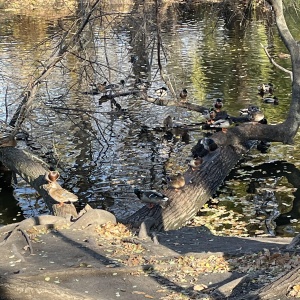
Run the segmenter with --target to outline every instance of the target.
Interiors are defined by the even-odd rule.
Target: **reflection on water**
[[[253,164],[250,153],[250,156],[240,163],[239,167],[233,170],[229,175],[217,194],[217,198],[220,200],[219,204],[244,215],[243,220],[249,224],[247,227],[249,235],[259,235],[263,234],[293,236],[300,231],[300,224],[298,220],[300,217],[300,211],[299,207],[300,199],[300,171],[292,164],[285,161],[276,161],[265,163]]]
[[[111,101],[99,101],[100,95],[87,93],[92,89],[91,83],[117,83],[125,79],[125,85],[118,91],[127,92],[134,89],[135,80],[150,81],[149,96],[155,96],[155,90],[165,85],[160,79],[157,62],[156,37],[151,21],[152,7],[145,5],[144,9],[149,11],[146,18],[140,18],[140,8],[132,7],[132,15],[122,15],[111,23],[106,19],[103,23],[95,21],[90,31],[84,33],[82,44],[85,50],[76,55],[69,55],[49,76],[37,96],[38,103],[25,127],[38,142],[37,153],[44,158],[54,157],[53,163],[61,172],[61,184],[80,195],[79,208],[88,203],[94,207],[109,209],[119,217],[127,216],[142,206],[132,192],[135,185],[145,188],[161,188],[164,184],[166,175],[184,170],[192,146],[203,134],[199,129],[192,131],[165,133],[159,129],[168,115],[172,115],[176,124],[188,124],[203,120],[198,114],[170,107],[155,106],[131,95],[116,98],[117,105]],[[272,66],[259,44],[268,45],[271,56],[286,51],[273,24],[269,26],[258,16],[247,22],[247,26],[241,26],[240,20],[227,19],[227,14],[218,15],[213,5],[202,4],[198,6],[178,4],[174,6],[166,6],[162,19],[163,62],[167,76],[177,94],[183,88],[188,88],[188,101],[210,107],[216,97],[223,97],[227,113],[237,116],[240,109],[252,104],[261,106],[270,123],[277,123],[285,118],[290,99],[291,82],[287,75]],[[18,103],[17,98],[28,81],[28,77],[42,69],[59,38],[59,22],[18,16],[0,12],[0,26],[4,34],[0,44],[1,71],[6,75],[0,78],[2,108],[7,98],[10,118]],[[290,183],[298,189],[283,170],[288,166],[293,166],[293,173],[299,167],[298,134],[295,145],[289,146],[274,143],[266,155],[255,151],[249,154],[247,161],[233,171],[219,194],[220,199],[225,201],[233,192],[236,207],[244,207],[246,202],[255,202],[257,208],[264,197],[272,200],[264,205],[264,220],[270,219],[270,225],[264,227],[263,231],[274,230],[273,220],[275,216],[269,214],[272,201],[280,213],[288,213],[287,207],[292,207],[297,198],[296,194],[283,189],[279,192],[277,184],[287,188]],[[45,207],[33,190],[20,180],[14,191],[15,198],[0,195],[3,205],[1,223],[11,222],[13,214],[26,217],[46,212]],[[276,87],[275,93],[280,102],[278,106],[263,104],[256,87],[263,82],[272,82]],[[259,197],[264,182],[271,186],[273,193]],[[255,234],[259,227],[249,227],[249,234]],[[281,65],[289,68],[289,60],[280,60]],[[239,182],[238,188],[232,189],[231,182]],[[0,112],[1,120],[6,118],[4,108]],[[20,30],[24,28],[38,28],[38,34],[32,30]],[[36,44],[44,40],[44,46],[37,48]],[[250,193],[251,185],[260,184]],[[25,147],[23,142],[19,142],[19,147]],[[19,206],[9,206],[17,201]],[[88,59],[95,62],[92,67]],[[65,19],[65,26],[71,20]],[[274,161],[287,161],[279,164]],[[171,99],[171,92],[166,96]],[[293,218],[297,219],[293,211]]]

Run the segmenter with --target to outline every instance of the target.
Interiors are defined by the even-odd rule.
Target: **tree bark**
[[[210,153],[204,157],[204,161],[198,170],[188,169],[184,174],[186,185],[179,191],[170,188],[162,192],[169,198],[169,205],[164,209],[159,206],[153,208],[143,207],[138,211],[127,219],[126,222],[136,226],[149,217],[154,218],[156,222],[154,227],[158,230],[168,230],[177,229],[185,225],[188,221],[192,219],[201,208],[217,190],[219,186],[224,180],[230,171],[236,164],[242,156],[242,152],[235,149],[229,145],[224,147],[220,147],[215,151]],[[243,152],[247,151],[247,147],[243,147]]]
[[[300,267],[297,267],[278,279],[264,287],[258,290],[257,292],[251,293],[247,295],[242,296],[242,298],[238,298],[238,300],[266,300],[281,299],[282,296],[285,299],[289,298],[290,299],[294,298],[294,296],[288,294],[292,292],[293,288],[293,286],[299,285]]]

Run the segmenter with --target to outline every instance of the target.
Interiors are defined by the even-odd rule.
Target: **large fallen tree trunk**
[[[164,209],[159,206],[152,208],[145,206],[127,219],[126,222],[136,225],[148,218],[153,218],[155,221],[155,227],[159,230],[168,230],[180,228],[190,220],[201,208],[217,190],[230,171],[237,163],[241,157],[243,153],[235,151],[231,146],[220,147],[220,148],[204,157],[204,160],[200,168],[196,170],[188,169],[184,175],[186,183],[185,187],[177,191],[171,188],[163,192],[170,200],[169,205]],[[248,149],[244,148],[245,152]]]
[[[187,222],[192,219],[195,215],[217,190],[231,170],[248,150],[250,146],[247,146],[247,141],[254,139],[262,139],[270,141],[280,141],[285,143],[292,137],[285,133],[285,124],[273,125],[275,126],[258,124],[244,124],[233,128],[226,133],[220,132],[216,133],[211,137],[218,145],[218,149],[208,154],[203,157],[203,162],[198,169],[194,170],[188,167],[184,175],[186,184],[183,188],[177,191],[171,187],[162,192],[169,198],[170,203],[164,209],[160,207],[151,208],[143,207],[125,221],[132,224],[137,224],[148,218],[152,218],[156,221],[154,227],[160,230],[162,229],[166,230],[177,229],[181,227]]]

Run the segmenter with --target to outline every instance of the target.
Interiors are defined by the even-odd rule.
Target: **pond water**
[[[156,106],[131,95],[115,98],[122,108],[121,112],[116,110],[109,101],[99,103],[100,95],[89,95],[92,83],[100,82],[117,83],[125,79],[124,92],[131,90],[136,79],[140,78],[151,83],[148,94],[153,97],[155,89],[165,85],[159,75],[157,57],[157,36],[154,25],[153,5],[128,5],[104,7],[104,11],[114,12],[114,17],[108,15],[101,20],[95,19],[88,31],[84,32],[81,42],[82,48],[71,49],[70,54],[57,66],[43,83],[37,96],[34,109],[24,127],[32,135],[34,142],[31,150],[44,158],[53,157],[52,165],[61,171],[61,184],[79,195],[78,210],[87,203],[94,207],[108,209],[122,219],[141,207],[133,193],[133,186],[158,189],[163,187],[166,175],[184,170],[187,165],[186,160],[191,154],[190,149],[204,133],[198,128],[182,135],[178,132],[170,135],[154,129],[160,127],[165,117],[171,114],[176,124],[201,122],[203,118],[198,114],[171,107]],[[245,20],[233,15],[230,6],[218,12],[215,4],[182,4],[163,5],[160,18],[162,43],[161,60],[166,77],[177,94],[183,88],[187,88],[189,102],[210,107],[216,98],[224,98],[224,108],[231,115],[238,116],[240,109],[252,104],[260,106],[270,124],[284,121],[290,103],[291,81],[288,75],[271,65],[261,45],[268,46],[268,51],[280,65],[289,69],[290,59],[281,59],[279,53],[286,53],[269,10],[253,11],[251,17]],[[293,146],[273,143],[266,154],[253,149],[231,173],[215,197],[219,206],[225,207],[224,214],[235,211],[247,224],[244,235],[295,235],[299,230],[300,213],[296,207],[299,200],[299,133]],[[22,92],[30,80],[40,72],[55,48],[62,34],[61,29],[71,24],[73,18],[60,19],[21,15],[0,11],[0,25],[2,36],[0,43],[1,119],[11,118],[18,104]],[[39,195],[18,177],[18,183],[12,189],[2,189],[0,193],[0,224],[5,224],[48,212]],[[275,94],[279,99],[279,106],[264,104],[257,92],[258,84],[271,82],[276,86]],[[287,15],[287,21],[293,33],[300,38],[296,27],[298,17],[292,8]],[[203,219],[211,213],[205,208],[200,214]],[[18,147],[25,147],[24,142],[18,141]],[[277,225],[272,221],[281,214]],[[225,230],[225,226],[219,225],[217,231]],[[8,117],[4,104],[8,103]],[[169,91],[167,97],[172,98]]]

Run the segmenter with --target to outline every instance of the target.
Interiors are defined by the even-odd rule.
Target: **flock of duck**
[[[239,111],[240,115],[239,117],[234,117],[230,116],[223,109],[224,104],[222,99],[219,98],[215,100],[212,108],[208,110],[203,114],[206,119],[206,123],[201,127],[206,130],[223,131],[225,134],[227,130],[233,124],[237,125],[240,123],[248,122],[252,124],[267,124],[267,121],[263,112],[257,105],[250,105],[246,108]],[[216,150],[218,146],[212,138],[208,137],[204,137],[198,141],[198,142],[192,149],[193,158],[189,161],[188,166],[192,172],[198,170],[203,162],[203,157],[207,155],[208,153]],[[156,205],[159,205],[164,208],[167,204],[169,199],[165,195],[154,190],[142,190],[135,187],[134,192],[141,202],[147,203],[150,208]],[[267,84],[263,84],[258,87],[258,93],[262,98],[263,102],[275,105],[279,104],[278,97],[273,96],[274,88],[273,84],[269,83]],[[176,191],[182,189],[186,183],[184,176],[180,173],[179,174],[167,177],[168,186]],[[270,147],[270,143],[261,140],[257,146],[258,150],[265,152]],[[183,89],[179,95],[183,102],[187,100],[187,90]],[[168,92],[165,88],[163,91]],[[161,92],[158,96],[162,96]]]
[[[224,104],[222,99],[219,98],[214,101],[213,107],[204,114],[206,121],[202,128],[216,131],[221,130],[226,133],[227,129],[234,123],[249,122],[253,124],[261,123],[262,124],[267,124],[264,114],[258,106],[252,105],[245,109],[240,110],[240,117],[235,117],[229,116],[223,109]],[[68,203],[77,201],[78,197],[72,193],[62,188],[57,181],[60,175],[57,171],[51,170],[45,174],[46,188],[50,196],[61,205]],[[191,171],[194,172],[199,169],[203,161],[203,157],[215,150],[219,147],[211,137],[205,137],[199,140],[197,144],[192,149],[193,158],[189,161],[188,165]],[[134,192],[141,201],[148,204],[150,208],[156,205],[159,205],[164,208],[168,202],[168,197],[154,190],[142,190],[135,187]],[[279,104],[278,98],[273,96],[274,86],[270,83],[258,86],[258,92],[262,97],[264,103],[270,103],[275,105]],[[125,81],[121,80],[119,84],[108,84],[105,82],[93,88],[92,93],[101,93],[105,94],[125,87]],[[169,188],[173,189],[177,192],[187,184],[185,178],[180,172],[176,175],[168,176],[167,181]],[[158,98],[164,98],[167,94],[167,87],[162,87],[154,91]],[[186,88],[183,88],[179,94],[180,101],[187,102],[188,93]],[[261,140],[261,149],[266,149],[269,145]],[[146,83],[141,81],[136,83],[139,85]],[[146,88],[143,85],[142,89]]]

